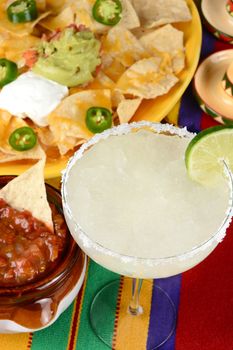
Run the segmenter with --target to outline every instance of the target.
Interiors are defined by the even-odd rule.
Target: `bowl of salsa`
[[[50,185],[46,184],[47,197],[52,213],[54,232],[50,231],[44,223],[33,217],[29,210],[19,211],[0,198],[0,333],[30,332],[45,328],[52,324],[71,303],[78,293],[83,283],[86,266],[86,257],[70,234],[63,215],[60,192]],[[0,176],[0,189],[15,177],[13,176]]]

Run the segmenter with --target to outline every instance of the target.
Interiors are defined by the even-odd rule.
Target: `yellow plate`
[[[199,14],[193,0],[186,0],[192,13],[192,21],[185,23],[175,25],[176,28],[181,30],[184,32],[184,36],[186,52],[186,67],[179,75],[180,82],[168,92],[169,93],[161,97],[156,98],[156,100],[152,100],[144,101],[139,109],[133,119],[134,121],[147,120],[157,122],[161,121],[172,109],[180,98],[190,82],[196,69],[198,62],[200,53],[202,38],[202,32]],[[64,159],[51,163],[47,163],[45,170],[45,179],[59,177],[62,171],[65,167],[68,159]],[[18,175],[27,169],[30,165],[12,163],[0,164],[0,175]]]

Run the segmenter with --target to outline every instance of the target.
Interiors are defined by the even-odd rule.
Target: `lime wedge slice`
[[[191,141],[186,149],[185,158],[186,168],[191,179],[200,183],[212,185],[216,183],[222,176],[224,167],[223,166],[223,159],[233,171],[233,126],[215,126],[204,130],[195,136]]]

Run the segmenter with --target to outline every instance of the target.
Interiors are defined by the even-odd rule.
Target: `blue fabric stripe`
[[[205,58],[211,54],[213,53],[216,41],[217,41],[213,35],[206,30],[203,29],[202,45],[201,52],[201,56],[200,58],[201,60]]]
[[[193,87],[191,83],[186,91],[183,96],[181,102],[179,114],[179,126],[186,126],[189,131],[195,132],[199,132],[200,130],[202,112],[198,104],[193,95]],[[208,56],[214,51],[214,47],[216,42],[214,36],[205,30],[203,30],[203,39],[201,53],[201,60]]]
[[[201,119],[202,111],[199,106],[193,95],[193,89],[191,84],[189,87],[183,95],[180,107],[179,116],[179,125],[182,126],[186,126],[189,131],[194,132],[199,132],[200,130]]]
[[[147,349],[153,348],[154,340],[162,339],[164,334],[168,333],[168,326],[171,322],[171,319],[168,318],[167,308],[164,299],[163,299],[155,286],[161,287],[170,297],[175,305],[176,311],[178,313],[179,302],[181,281],[181,275],[177,275],[171,277],[162,279],[158,279],[154,281],[154,286],[152,294],[150,323],[149,325],[147,345]],[[175,350],[175,331],[168,341],[158,349],[160,350]]]

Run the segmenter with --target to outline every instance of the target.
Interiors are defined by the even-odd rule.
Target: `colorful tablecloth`
[[[163,287],[171,297],[176,306],[178,313],[178,321],[176,330],[171,338],[158,349],[163,350],[233,350],[233,224],[227,234],[226,238],[208,258],[198,266],[184,274],[165,279],[156,280],[151,283],[151,289],[150,322],[140,329],[138,333],[133,336],[131,341],[126,341],[126,338],[122,338],[119,331],[114,339],[114,349],[121,350],[144,350],[149,347],[153,337],[158,337],[164,330],[161,326],[161,318],[167,315],[157,315],[156,306],[159,301],[156,295],[156,289],[152,286],[156,284]],[[0,335],[0,350],[105,350],[109,349],[94,334],[89,323],[89,310],[91,301],[98,290],[107,283],[120,277],[115,274],[102,268],[91,261],[89,263],[84,285],[75,301],[50,328],[32,334]],[[190,86],[168,117],[169,121],[177,122],[181,126],[187,126],[189,130],[197,132],[202,129],[217,123],[211,118],[201,112],[192,94],[192,87]],[[202,58],[214,51],[231,48],[230,46],[215,40],[213,36],[205,32],[203,37]],[[123,279],[119,282],[122,295],[126,293],[128,288]],[[109,319],[112,330],[117,329],[117,321]],[[122,315],[121,305],[116,304],[119,319]]]

